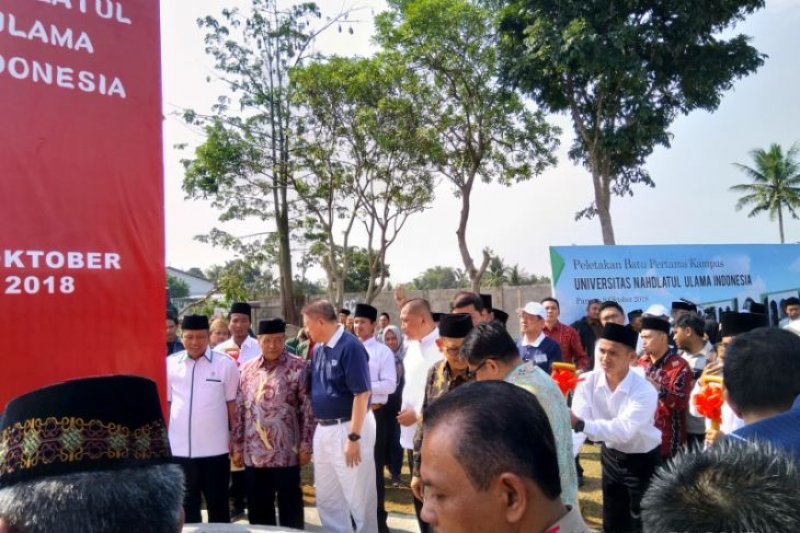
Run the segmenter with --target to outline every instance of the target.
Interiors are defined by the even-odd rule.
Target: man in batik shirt
[[[535,396],[547,415],[554,436],[561,483],[561,498],[565,504],[577,509],[578,503],[578,480],[575,466],[570,412],[566,400],[553,379],[531,361],[523,361],[515,342],[508,332],[499,324],[490,322],[477,325],[466,338],[462,347],[462,353],[468,363],[471,375],[475,381],[502,380],[523,388]]]
[[[439,320],[439,336],[436,340],[436,346],[445,358],[435,362],[430,368],[425,383],[425,394],[422,401],[421,416],[417,421],[417,431],[414,437],[414,445],[413,462],[409,465],[411,469],[411,489],[418,509],[422,508],[422,484],[420,478],[420,467],[422,460],[420,453],[422,449],[422,424],[425,417],[425,409],[438,398],[457,387],[472,380],[466,360],[461,355],[461,346],[464,342],[464,338],[472,329],[472,317],[464,312],[455,314],[442,314]],[[417,519],[421,533],[427,533],[430,529],[417,512]]]
[[[687,441],[687,416],[688,404],[693,383],[692,372],[687,362],[670,348],[669,343],[670,326],[667,321],[656,317],[643,317],[640,337],[644,353],[639,360],[639,366],[644,369],[645,376],[655,387],[658,392],[658,404],[655,417],[655,425],[662,433],[661,455],[664,460],[675,455]]]
[[[263,355],[242,365],[233,436],[233,459],[235,464],[245,466],[249,523],[253,524],[276,525],[275,500],[277,495],[278,513],[281,526],[302,529],[304,525],[304,515],[300,476],[300,467],[310,462],[315,424],[308,387],[309,368],[306,361],[291,355],[285,349],[285,322],[281,319],[260,321],[258,331],[258,341]]]
[[[469,372],[467,361],[459,354],[465,338],[473,327],[472,317],[468,314],[443,314],[439,323],[439,337],[436,343],[444,358],[433,365],[428,372],[422,409],[422,416],[424,420],[425,408],[440,397],[456,387],[473,380]],[[423,438],[421,420],[414,440],[414,459],[411,488],[416,498],[422,502],[422,487],[420,482],[421,450]],[[420,523],[422,531],[426,529]]]

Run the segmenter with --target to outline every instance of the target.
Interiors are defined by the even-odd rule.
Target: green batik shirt
[[[522,363],[505,376],[504,381],[511,383],[526,390],[534,395],[547,415],[555,440],[562,492],[561,497],[564,504],[572,506],[578,506],[578,486],[570,418],[570,411],[565,398],[552,378],[530,361]]]
[[[449,391],[463,384],[474,381],[474,377],[470,374],[468,369],[458,370],[452,370],[447,360],[439,360],[429,369],[426,382],[424,400],[422,406],[422,419],[419,420],[414,443],[414,463],[412,471],[413,476],[420,477],[421,453],[421,449],[423,437],[422,420],[424,417],[427,406],[440,397]]]

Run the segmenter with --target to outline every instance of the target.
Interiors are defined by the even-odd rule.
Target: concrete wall
[[[518,320],[516,318],[516,310],[529,301],[539,301],[543,298],[551,295],[551,286],[547,284],[537,285],[515,286],[499,288],[488,288],[482,289],[482,293],[492,295],[493,307],[503,310],[510,315],[507,327],[512,336],[516,338],[519,334]],[[462,289],[436,289],[421,291],[408,290],[406,295],[410,298],[423,298],[429,301],[434,312],[448,312],[450,303],[455,295]],[[371,303],[381,312],[386,312],[390,315],[392,324],[399,325],[399,310],[395,304],[392,292],[383,292]],[[268,301],[260,302],[260,306],[254,310],[256,324],[258,320],[281,315],[281,308],[279,299],[273,299]],[[344,306],[351,309],[355,308],[356,303],[363,301],[364,293],[349,293],[345,295]]]

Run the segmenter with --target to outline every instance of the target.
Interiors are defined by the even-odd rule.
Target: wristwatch
[[[575,424],[574,427],[574,431],[577,433],[583,432],[585,427],[585,423],[582,419],[578,419]]]
[[[349,441],[354,442],[359,441],[361,437],[361,435],[357,433],[350,433],[347,438],[348,438]]]

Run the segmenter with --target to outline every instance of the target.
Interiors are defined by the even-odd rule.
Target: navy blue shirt
[[[770,417],[755,423],[746,425],[730,434],[730,438],[752,441],[764,441],[773,444],[776,448],[784,450],[791,454],[800,462],[800,396],[798,396],[790,410],[775,416]]]
[[[176,340],[171,343],[166,343],[166,356],[169,356],[175,353],[185,350],[184,345],[178,340]]]
[[[349,418],[352,414],[352,406],[355,395],[371,390],[367,351],[359,340],[339,326],[336,334],[324,345],[320,343],[315,345],[312,359],[311,390],[312,407],[316,418],[321,419]]]
[[[562,362],[562,354],[561,349],[558,343],[552,339],[542,334],[541,341],[538,346],[528,345],[523,345],[523,338],[520,338],[516,343],[523,361],[531,361],[548,374],[551,372],[551,366],[553,362]]]

